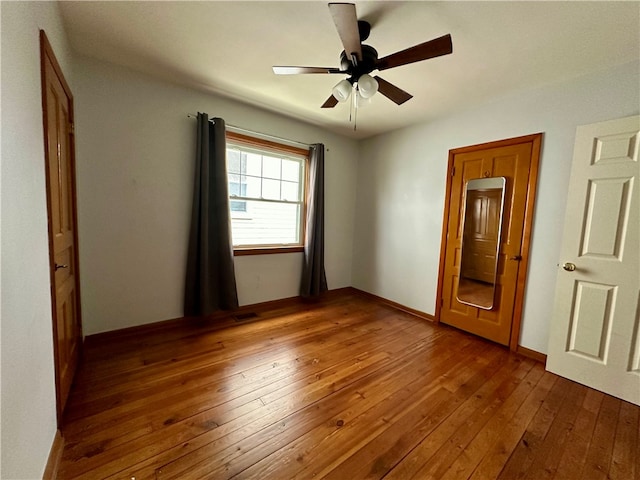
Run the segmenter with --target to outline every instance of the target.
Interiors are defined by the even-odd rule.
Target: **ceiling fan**
[[[274,74],[284,75],[291,74],[345,74],[349,76],[334,87],[332,95],[323,103],[322,108],[334,108],[339,101],[346,101],[354,88],[362,98],[369,98],[378,91],[398,105],[402,104],[412,98],[412,95],[379,77],[368,75],[375,70],[383,70],[453,53],[452,43],[450,34],[425,42],[381,58],[373,47],[361,43],[368,38],[371,27],[369,22],[357,19],[355,4],[349,3],[328,3],[329,9],[344,48],[340,56],[340,68],[292,66],[273,66]]]

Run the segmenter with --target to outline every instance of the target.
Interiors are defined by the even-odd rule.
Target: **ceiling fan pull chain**
[[[358,130],[357,129],[357,123],[358,103],[358,90],[354,88],[353,96],[354,100],[353,99],[354,111],[354,131]]]
[[[355,96],[352,91],[350,103],[349,122],[351,122],[354,114]]]

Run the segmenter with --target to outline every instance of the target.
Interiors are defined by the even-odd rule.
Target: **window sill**
[[[272,246],[270,247],[239,247],[234,248],[234,256],[257,255],[275,254],[296,253],[305,251],[303,246]]]

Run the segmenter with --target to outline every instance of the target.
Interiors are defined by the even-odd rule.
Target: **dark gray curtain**
[[[215,117],[211,123],[206,114],[199,113],[197,117],[197,138],[195,179],[184,298],[184,316],[201,316],[210,314],[218,310],[227,310],[237,308],[238,304],[233,257],[230,223],[226,161],[225,121]]]
[[[304,251],[304,261],[300,292],[302,297],[315,297],[328,290],[324,264],[324,144],[315,144],[310,147],[309,170],[309,186],[306,223],[306,237]]]

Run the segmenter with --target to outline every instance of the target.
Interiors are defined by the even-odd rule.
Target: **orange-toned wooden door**
[[[41,44],[46,175],[47,183],[47,197],[49,224],[49,240],[52,292],[54,346],[58,419],[60,421],[79,360],[82,337],[80,314],[75,194],[75,173],[73,127],[73,101],[71,93],[44,33],[41,31]]]
[[[523,242],[530,226],[530,216],[532,211],[541,134],[489,144],[452,150],[450,154],[450,182],[448,186],[449,201],[445,219],[444,259],[441,269],[441,306],[439,316],[440,321],[504,345],[510,345],[514,332],[514,314],[517,303],[522,301],[528,248],[528,242]],[[492,309],[488,310],[461,303],[456,298],[459,280],[463,227],[465,185],[469,180],[488,177],[505,177],[506,185],[494,301]]]

